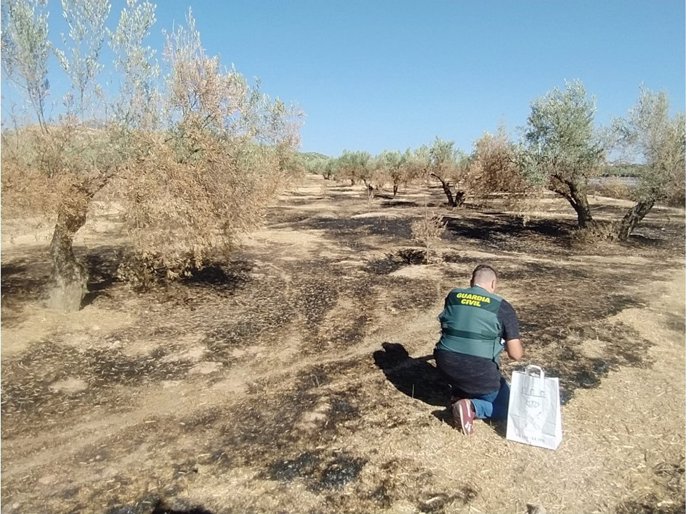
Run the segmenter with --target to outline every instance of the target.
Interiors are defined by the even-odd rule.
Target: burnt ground
[[[584,243],[574,230],[574,217],[565,203],[546,198],[529,220],[473,205],[454,211],[446,210],[440,190],[420,188],[367,202],[365,191],[309,177],[302,187],[285,196],[268,212],[265,228],[249,237],[228,263],[224,260],[181,283],[136,294],[115,278],[122,243],[103,224],[86,226],[75,250],[91,270],[90,292],[80,313],[61,314],[42,307],[48,264],[45,247],[30,238],[3,244],[2,281],[2,512],[213,513],[250,512],[527,512],[527,504],[541,505],[549,512],[682,512],[685,497],[684,416],[676,407],[684,403],[684,210],[655,209],[628,243]],[[556,453],[505,441],[503,426],[479,422],[475,436],[466,439],[448,424],[447,391],[430,357],[438,332],[436,318],[448,289],[466,284],[472,268],[479,262],[492,262],[500,271],[499,291],[513,303],[521,320],[527,357],[520,363],[503,362],[504,375],[533,363],[560,379],[565,441]],[[444,215],[448,228],[437,249],[438,261],[429,265],[411,240],[411,224],[429,204]],[[623,214],[625,202],[597,198],[593,204],[598,217],[613,219]],[[640,421],[640,404],[649,406],[647,424]]]

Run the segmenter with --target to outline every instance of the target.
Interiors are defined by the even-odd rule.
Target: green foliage
[[[368,152],[360,151],[349,151],[345,150],[337,159],[335,165],[337,175],[339,179],[346,179],[350,180],[352,185],[361,180],[367,181],[370,177],[372,172],[372,167],[370,166],[371,156]]]
[[[642,158],[644,164],[640,168],[641,173],[638,177],[638,183],[633,192],[636,203],[626,214],[621,221],[618,236],[620,240],[627,240],[635,228],[659,201],[665,201],[676,204],[683,204],[685,200],[685,142],[686,130],[684,113],[670,118],[668,99],[664,93],[654,93],[642,87],[639,99],[626,120],[617,120],[614,124],[614,132],[618,134],[624,150]]]
[[[316,152],[300,152],[299,154],[303,159],[307,163],[318,161],[323,161],[331,159],[329,156]]]
[[[154,128],[156,124],[157,104],[158,100],[154,83],[160,72],[158,66],[154,61],[155,52],[152,48],[145,46],[144,42],[156,20],[155,13],[155,5],[147,1],[127,0],[126,6],[121,12],[117,27],[110,35],[109,43],[115,55],[114,68],[122,74],[119,97],[114,106],[116,118],[122,123],[133,128]]]
[[[311,174],[322,175],[324,179],[328,180],[334,178],[335,170],[335,160],[326,155],[315,152],[304,152],[299,154],[299,157],[306,172]]]
[[[643,158],[643,163],[634,167],[639,180],[634,192],[635,198],[639,201],[659,201],[671,199],[677,203],[685,198],[685,139],[686,133],[685,114],[678,114],[672,118],[669,114],[669,107],[667,95],[662,92],[655,93],[642,87],[637,103],[630,112],[629,117],[624,120],[616,120],[614,127],[619,135],[624,153]]]
[[[68,48],[68,52],[56,48],[55,53],[59,63],[71,81],[72,90],[66,99],[66,104],[71,114],[77,115],[83,120],[93,99],[91,95],[102,93],[96,81],[97,76],[103,68],[103,64],[98,61],[107,34],[106,23],[111,7],[109,0],[62,0],[63,16],[69,28],[67,36],[62,34],[63,43]]]
[[[417,159],[424,163],[424,172],[439,181],[447,198],[448,205],[453,208],[460,206],[464,202],[465,194],[466,180],[468,176],[470,160],[463,152],[454,148],[454,142],[436,138],[433,144],[429,147],[422,146],[415,153]]]
[[[393,186],[394,194],[397,194],[398,187],[410,180],[408,163],[410,154],[409,150],[403,153],[397,151],[385,151],[376,156],[374,160],[376,169],[378,170],[382,178],[379,180],[382,182],[390,181]]]
[[[2,3],[2,63],[7,76],[15,82],[27,97],[37,117],[38,122],[43,130],[47,129],[45,119],[45,102],[49,91],[48,70],[47,64],[51,46],[48,37],[48,14],[45,8],[45,1],[37,0],[7,0]]]
[[[594,119],[596,109],[594,100],[588,97],[585,89],[580,81],[566,82],[565,90],[555,89],[532,104],[525,139],[525,165],[524,170],[531,181],[542,184],[546,183],[558,192],[568,192],[568,187],[573,184],[586,185],[587,178],[596,174],[604,160],[604,147],[595,130]]]
[[[468,157],[462,151],[455,148],[453,141],[448,141],[436,138],[433,144],[426,150],[423,146],[420,150],[422,154],[426,157],[426,168],[428,173],[442,181],[455,185],[462,181],[466,174],[469,161]]]

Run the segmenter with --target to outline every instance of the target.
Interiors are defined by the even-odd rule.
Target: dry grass
[[[438,253],[438,246],[442,239],[442,237],[446,230],[446,224],[442,215],[437,213],[432,213],[429,209],[425,209],[423,217],[415,221],[411,225],[412,239],[416,242],[422,244],[425,250],[425,262],[430,263],[436,261],[440,257]]]
[[[401,512],[524,513],[537,504],[549,512],[682,512],[684,489],[684,400],[684,293],[674,278],[682,268],[683,221],[675,211],[669,223],[653,212],[641,238],[601,248],[574,248],[565,236],[575,224],[567,203],[557,209],[548,201],[550,219],[536,218],[524,227],[520,219],[468,209],[447,214],[443,261],[428,267],[384,255],[404,255],[414,221],[425,215],[426,191],[409,189],[397,201],[375,199],[370,206],[358,189],[312,178],[269,210],[265,227],[228,262],[178,284],[136,295],[111,278],[116,271],[116,248],[89,250],[78,244],[78,255],[105,272],[92,285],[92,302],[76,315],[54,314],[39,306],[41,244],[27,240],[13,246],[3,240],[3,509],[9,512],[196,512]],[[478,422],[476,435],[467,439],[449,425],[445,390],[428,356],[438,335],[437,316],[448,288],[466,284],[477,261],[495,263],[501,275],[500,291],[518,309],[529,363],[540,364],[563,385],[564,442],[556,453],[505,441],[501,426]],[[92,249],[96,241],[114,241],[115,223],[108,230],[91,220],[82,236]],[[640,404],[649,405],[649,425],[638,422]],[[432,203],[445,204],[441,190],[435,190]],[[515,366],[503,363],[506,376]]]

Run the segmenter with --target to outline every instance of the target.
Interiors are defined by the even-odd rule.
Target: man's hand
[[[505,345],[507,353],[510,358],[514,360],[520,360],[523,355],[523,347],[522,343],[520,339],[512,339],[507,341],[506,341]]]

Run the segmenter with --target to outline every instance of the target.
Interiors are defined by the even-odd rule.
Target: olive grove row
[[[451,208],[459,207],[468,197],[482,198],[499,193],[511,194],[514,201],[533,198],[545,189],[551,190],[568,201],[576,213],[579,227],[588,228],[594,224],[588,200],[589,180],[602,174],[612,164],[607,161],[607,156],[616,154],[619,161],[636,163],[636,185],[632,193],[635,203],[616,227],[616,236],[625,241],[655,204],[666,201],[683,204],[685,195],[685,115],[670,116],[667,95],[642,88],[638,103],[631,108],[628,118],[615,120],[610,127],[595,127],[596,105],[579,81],[567,82],[563,89],[555,89],[533,102],[524,133],[518,142],[511,141],[505,131],[499,129],[496,134],[485,134],[475,142],[472,153],[468,155],[455,148],[453,142],[436,139],[431,145],[404,151],[387,151],[375,156],[359,151],[345,151],[338,158],[312,159],[308,165],[310,171],[331,178],[364,183],[370,194],[388,185],[396,196],[401,185],[420,180],[431,179],[441,186]]]

